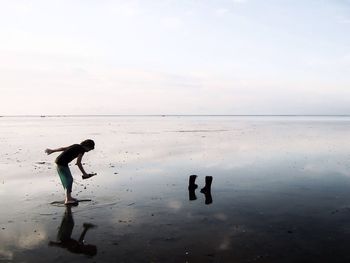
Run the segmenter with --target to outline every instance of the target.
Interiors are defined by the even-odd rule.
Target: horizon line
[[[2,117],[38,117],[42,118],[47,117],[231,117],[289,117],[350,117],[350,114],[46,114],[21,114],[17,115],[0,115],[0,119]]]

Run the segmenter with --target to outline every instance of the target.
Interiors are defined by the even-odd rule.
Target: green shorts
[[[67,189],[69,193],[72,192],[73,177],[72,176],[70,170],[68,166],[57,165],[57,171],[59,175],[64,189]]]

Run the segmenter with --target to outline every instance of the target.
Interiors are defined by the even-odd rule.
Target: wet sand
[[[348,140],[350,129],[350,118],[342,117],[68,117],[25,118],[1,117],[0,125],[0,262],[226,262],[350,262],[350,147]],[[52,201],[63,200],[63,190],[53,164],[57,154],[46,155],[43,150],[79,142],[87,138],[95,139],[96,149],[82,158],[87,172],[96,172],[97,176],[82,181],[76,165],[70,166],[74,179],[73,194],[80,199],[93,199],[71,208],[51,205]],[[199,191],[205,186],[205,176],[213,176],[210,196]],[[199,187],[191,193],[188,189],[189,175],[197,175],[196,183]]]

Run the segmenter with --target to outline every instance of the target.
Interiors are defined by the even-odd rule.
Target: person
[[[77,204],[78,200],[71,196],[73,180],[68,164],[73,160],[77,158],[76,164],[79,168],[82,173],[82,179],[86,179],[96,175],[95,173],[87,174],[84,169],[81,161],[84,154],[89,151],[94,149],[95,145],[94,140],[88,139],[78,144],[74,144],[67,147],[63,147],[55,149],[46,149],[45,152],[49,155],[56,152],[63,152],[56,158],[55,162],[57,166],[57,171],[61,180],[63,187],[65,190],[65,200],[64,204],[66,205],[73,204]]]

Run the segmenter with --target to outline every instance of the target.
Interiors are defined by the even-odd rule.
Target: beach
[[[350,146],[348,140],[350,129],[350,117],[324,116],[103,116],[43,117],[0,117],[0,262],[280,262],[350,262]],[[46,155],[44,150],[78,143],[89,138],[96,142],[95,150],[85,154],[83,160],[85,171],[98,173],[93,177],[83,181],[80,172],[73,162],[70,167],[74,178],[73,195],[80,199],[92,199],[70,208],[50,203],[64,199],[64,192],[57,174],[54,161],[58,154]],[[93,252],[53,245],[66,230],[73,241],[78,239],[86,228],[83,244]],[[207,176],[213,177],[210,196],[201,192]],[[188,189],[190,175],[197,175],[196,183],[199,187],[191,194]]]

